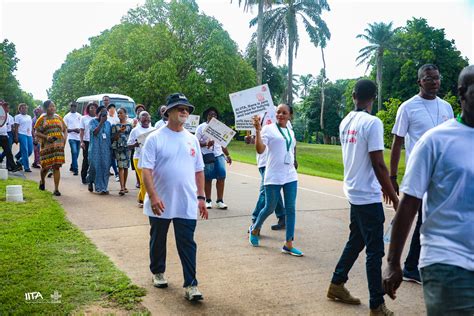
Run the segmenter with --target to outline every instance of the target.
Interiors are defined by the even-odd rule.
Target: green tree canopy
[[[195,1],[174,0],[168,3],[160,0],[148,0],[143,6],[130,10],[121,23],[90,40],[90,44],[68,54],[66,61],[54,75],[50,96],[54,100],[60,100],[62,105],[82,95],[109,92],[129,95],[138,103],[142,103],[148,106],[153,116],[157,118],[157,108],[164,103],[167,95],[177,91],[183,92],[196,107],[197,113],[212,105],[222,112],[232,112],[227,94],[254,86],[256,80],[255,72],[239,53],[236,44],[216,19],[199,13]]]

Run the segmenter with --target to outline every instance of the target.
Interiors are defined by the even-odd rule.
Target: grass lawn
[[[89,306],[111,307],[138,313],[148,313],[139,303],[146,290],[133,285],[128,277],[114,266],[112,262],[96,248],[86,236],[66,219],[64,210],[52,197],[50,191],[38,191],[36,182],[18,179],[0,180],[0,315],[15,314],[25,315],[36,314],[68,314]],[[24,203],[5,202],[6,185],[19,184],[23,185]],[[25,293],[40,292],[43,299],[26,301]],[[56,290],[60,296],[60,303],[53,303],[54,300],[51,296]]]
[[[343,173],[342,152],[340,146],[332,145],[297,143],[297,160],[299,165],[298,172],[304,174],[339,180],[343,180]],[[242,141],[234,141],[229,144],[229,150],[233,160],[252,164],[256,164],[255,146],[246,144]],[[402,155],[400,160],[398,177],[400,182],[405,169],[405,154],[403,150]],[[384,150],[384,157],[388,169],[390,158],[390,150]]]

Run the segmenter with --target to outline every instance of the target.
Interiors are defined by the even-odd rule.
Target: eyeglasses
[[[187,107],[176,107],[176,110],[182,113],[185,112],[189,113],[189,108]]]
[[[442,80],[442,76],[435,77],[431,77],[427,76],[428,77],[423,77],[421,80],[425,82],[433,82]]]

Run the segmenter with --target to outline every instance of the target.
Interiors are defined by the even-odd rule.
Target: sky
[[[7,39],[16,45],[17,56],[20,60],[15,74],[23,90],[32,93],[36,99],[45,100],[47,96],[47,89],[51,88],[53,74],[65,60],[68,53],[89,43],[88,39],[119,23],[121,18],[130,9],[144,3],[145,0],[12,0],[0,0],[0,40]],[[458,50],[473,63],[474,59],[474,0],[347,0],[328,0],[332,11],[324,13],[323,18],[328,25],[331,32],[331,38],[325,51],[328,78],[332,80],[363,76],[366,70],[366,65],[357,66],[355,60],[360,49],[369,43],[355,37],[363,32],[370,22],[393,22],[395,27],[406,25],[406,21],[414,17],[427,19],[428,24],[436,28],[444,28],[447,39],[453,39]],[[197,0],[201,11],[210,16],[215,16],[243,52],[256,28],[249,29],[247,22],[257,14],[257,9],[246,13],[237,5],[238,1],[222,0]],[[294,66],[294,73],[318,75],[322,65],[320,50],[311,44],[302,27],[300,27],[300,44]],[[274,59],[275,63],[286,64],[287,55],[282,55],[279,60]]]

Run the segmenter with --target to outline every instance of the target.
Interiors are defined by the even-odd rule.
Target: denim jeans
[[[71,167],[73,171],[74,172],[78,172],[78,159],[80,148],[80,142],[79,140],[75,140],[69,139],[68,141],[70,146],[72,159]]]
[[[474,315],[474,271],[470,271],[457,266],[444,264],[433,264],[420,269],[423,285],[424,297],[428,316],[459,315]]]
[[[252,222],[255,222],[259,214],[264,207],[265,205],[265,199],[264,180],[264,176],[266,168],[267,167],[260,167],[259,170],[261,177],[261,182],[259,191],[259,195],[256,206],[252,214]],[[277,218],[280,218],[285,216],[285,209],[283,203],[283,201],[280,194],[280,196],[275,210],[275,214]]]
[[[167,235],[170,223],[173,221],[176,245],[182,266],[184,277],[184,281],[183,288],[192,285],[197,286],[198,282],[196,278],[196,260],[197,246],[194,240],[194,236],[197,220],[176,218],[172,219],[165,219],[154,217],[149,217],[149,221],[151,226],[150,231],[150,269],[153,274],[164,273],[166,269],[166,253]]]
[[[269,215],[274,212],[277,206],[278,201],[281,197],[280,192],[283,188],[284,202],[286,213],[286,241],[290,241],[294,239],[295,221],[297,186],[297,181],[293,181],[282,185],[264,185],[265,195],[265,207],[261,210],[253,227],[259,229],[261,228],[264,222]]]
[[[33,140],[32,136],[28,136],[23,134],[18,134],[18,139],[20,146],[20,150],[21,162],[23,166],[24,170],[30,170],[29,163],[29,157],[33,152]]]
[[[114,174],[116,177],[120,174],[118,172],[117,163],[115,157],[114,152],[115,151],[111,150],[111,166],[114,172]]]
[[[406,258],[404,265],[405,270],[410,272],[414,271],[418,271],[418,265],[421,248],[420,241],[420,228],[422,224],[422,204],[418,211],[418,216],[415,228],[412,237],[410,245],[409,252]]]
[[[331,282],[335,284],[339,284],[347,282],[348,278],[348,274],[358,257],[359,253],[366,247],[366,271],[370,296],[369,303],[371,309],[377,308],[380,304],[384,303],[381,272],[382,264],[382,259],[384,255],[383,229],[383,225],[385,218],[382,203],[375,203],[366,205],[355,205],[351,204],[350,217],[350,235],[339,261],[336,266]]]

